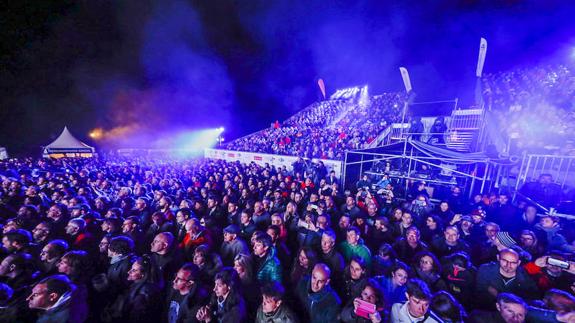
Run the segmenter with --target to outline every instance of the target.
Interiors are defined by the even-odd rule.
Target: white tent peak
[[[92,147],[82,142],[73,136],[66,126],[65,126],[62,132],[56,140],[49,144],[46,148],[92,148]]]
[[[57,154],[59,155],[64,154],[69,157],[75,156],[77,154],[92,154],[96,151],[94,148],[84,143],[73,136],[66,126],[65,126],[61,134],[51,143],[45,147],[43,153],[44,157],[48,157],[53,154]],[[71,154],[73,155],[66,155]]]

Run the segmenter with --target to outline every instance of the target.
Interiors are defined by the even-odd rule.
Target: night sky
[[[241,136],[267,126],[276,119],[282,120],[320,98],[316,80],[323,77],[329,94],[342,87],[368,84],[372,94],[403,89],[398,67],[407,66],[419,101],[459,97],[469,104],[473,94],[474,74],[480,36],[489,41],[485,73],[538,63],[568,62],[575,46],[575,5],[573,1],[454,1],[429,1],[432,5],[417,1],[297,1],[293,0],[183,1],[172,0],[74,1],[41,0],[37,1],[4,1],[0,15],[0,145],[8,148],[10,154],[40,154],[40,147],[56,137],[65,125],[82,140],[91,142],[87,135],[92,128],[103,128],[106,135],[101,147],[145,147],[177,132],[226,126],[226,138]]]

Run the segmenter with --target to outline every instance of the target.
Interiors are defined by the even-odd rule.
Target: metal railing
[[[517,191],[524,183],[537,180],[541,174],[551,174],[556,184],[559,184],[563,188],[566,186],[575,186],[575,156],[560,156],[550,155],[524,154],[519,172],[517,177],[516,186]]]

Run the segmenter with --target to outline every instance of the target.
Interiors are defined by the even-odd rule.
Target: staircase
[[[445,137],[446,143],[446,147],[449,149],[464,152],[471,152],[477,150],[477,143],[482,135],[483,123],[485,113],[483,109],[468,109],[464,110],[455,110],[452,112],[450,125]]]

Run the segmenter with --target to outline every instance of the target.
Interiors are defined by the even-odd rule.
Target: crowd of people
[[[535,67],[515,69],[492,74],[485,74],[482,79],[483,88],[486,105],[491,108],[504,134],[516,140],[516,148],[523,150],[527,149],[532,150],[548,146],[548,150],[557,151],[565,155],[575,153],[572,141],[567,145],[563,144],[575,137],[575,110],[573,104],[575,97],[575,76],[567,65],[540,65]]]
[[[0,277],[0,322],[374,322],[573,322],[575,318],[575,264],[571,257],[575,250],[573,225],[551,214],[538,215],[538,208],[525,202],[514,205],[507,193],[477,194],[469,201],[456,186],[449,197],[433,206],[424,183],[415,184],[407,199],[393,196],[393,183],[374,193],[359,183],[354,190],[343,190],[335,173],[311,177],[304,168],[289,169],[209,160],[161,161],[110,158],[69,160],[12,160],[0,162],[0,208],[2,239]]]
[[[297,156],[303,156],[309,158],[334,159],[343,159],[345,150],[366,148],[391,123],[400,121],[401,115],[400,111],[403,107],[404,97],[401,93],[388,93],[369,98],[366,102],[359,100],[329,100],[317,102],[282,123],[277,122],[271,127],[231,142],[225,145],[226,149],[245,151]]]

